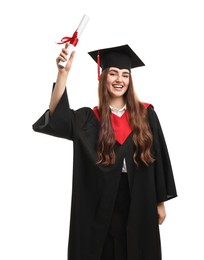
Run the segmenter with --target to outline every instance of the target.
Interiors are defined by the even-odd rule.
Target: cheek
[[[107,85],[111,85],[112,83],[112,81],[108,76],[105,84]]]
[[[125,86],[128,90],[129,85],[129,81],[130,82],[128,78],[124,83],[125,83]]]
[[[110,88],[110,85],[107,81],[105,85],[104,83],[105,90],[106,88],[109,92]]]
[[[107,79],[106,83],[105,84],[106,89],[109,91],[111,90],[112,85],[112,81],[111,81]]]
[[[130,81],[129,77],[125,82],[125,83],[128,88]]]

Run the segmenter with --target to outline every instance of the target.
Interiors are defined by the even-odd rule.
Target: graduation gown
[[[115,144],[116,161],[114,165],[106,166],[96,165],[97,154],[95,149],[98,136],[99,126],[99,122],[91,108],[85,107],[75,110],[70,109],[66,89],[61,99],[51,117],[50,118],[48,109],[33,125],[34,131],[55,136],[73,141],[73,180],[70,223],[68,249],[68,260],[100,260],[101,258],[109,227],[120,182],[121,171],[123,163],[125,157],[128,174],[128,180],[130,196],[130,202],[126,229],[127,241],[127,260],[161,260],[161,248],[157,210],[157,203],[166,201],[177,196],[176,189],[170,159],[162,130],[156,113],[151,107],[147,108],[149,122],[153,135],[153,152],[156,159],[155,162],[148,166],[142,163],[137,167],[133,160],[134,146],[132,140],[132,132],[121,146],[117,141]]]

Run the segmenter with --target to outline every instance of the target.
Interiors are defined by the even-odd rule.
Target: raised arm
[[[68,53],[66,48],[67,46],[66,44],[65,48],[63,48],[60,54],[57,58],[56,61],[58,69],[58,72],[55,87],[52,93],[52,95],[50,101],[49,109],[50,111],[50,115],[52,115],[64,92],[66,85],[67,79],[69,72],[70,71],[74,56],[75,53],[73,51],[64,69],[58,66],[58,64],[60,60],[65,61],[67,60],[66,57]]]

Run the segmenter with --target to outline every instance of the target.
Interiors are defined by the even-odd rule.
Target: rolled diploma
[[[76,31],[77,31],[78,35],[77,33],[77,38],[79,39],[87,24],[89,20],[89,17],[86,15],[84,15]],[[58,64],[58,66],[64,68],[66,66],[67,62],[69,59],[71,54],[75,48],[77,44],[74,46],[73,44],[69,43],[67,49],[68,50],[67,61],[60,61]]]

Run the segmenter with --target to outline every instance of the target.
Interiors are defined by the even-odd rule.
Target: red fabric
[[[112,125],[115,135],[115,139],[116,139],[118,143],[123,144],[129,135],[132,131],[131,127],[129,123],[128,115],[128,111],[126,110],[122,116],[120,117],[116,115],[113,113],[111,113],[111,119]],[[97,107],[95,107],[94,106],[93,111],[98,120],[100,121],[100,117],[99,112]],[[151,104],[147,103],[143,103],[143,104],[147,109],[150,105],[153,109],[153,107]]]
[[[93,111],[98,120],[99,121],[100,121],[100,117],[97,105],[96,107],[93,108]]]
[[[98,80],[100,80],[100,55],[98,50],[97,61],[98,68],[97,66],[98,72]]]
[[[75,46],[76,46],[78,42],[78,37],[77,39],[78,35],[78,33],[76,30],[73,35],[71,36],[73,37],[68,37],[66,36],[61,39],[61,42],[56,43],[59,44],[63,44],[68,42],[69,43]]]
[[[129,123],[128,116],[128,112],[127,109],[121,117],[119,117],[113,113],[111,113],[111,119],[112,125],[115,135],[115,139],[121,144],[123,144],[129,135],[132,131],[132,130]]]
[[[143,104],[146,109],[150,106],[154,109],[153,105],[148,103],[143,102]]]
[[[115,139],[116,139],[118,143],[123,144],[129,135],[132,131],[132,130],[129,124],[128,116],[128,112],[127,109],[121,117],[119,117],[111,112],[111,119],[112,125],[115,135]],[[94,107],[93,111],[98,120],[100,121],[100,116],[97,107]]]

